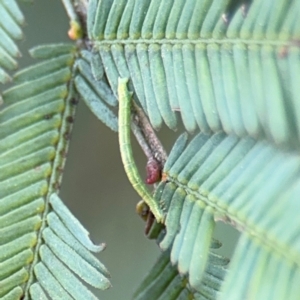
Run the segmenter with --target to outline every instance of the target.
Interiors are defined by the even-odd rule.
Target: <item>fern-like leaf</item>
[[[118,123],[116,115],[113,111],[112,108],[116,106],[117,100],[109,86],[107,82],[103,76],[103,69],[101,61],[99,61],[100,58],[98,54],[92,53],[84,49],[81,53],[81,59],[78,59],[76,63],[78,74],[75,79],[75,85],[78,92],[86,104],[94,114],[97,118],[114,131],[118,131]]]
[[[162,182],[158,187],[155,193],[155,200],[165,209],[167,216],[165,226],[159,224],[154,221],[147,235],[150,239],[155,239],[165,254],[161,254],[168,257],[170,267],[173,266],[173,275],[179,273],[182,281],[179,285],[188,288],[191,299],[205,298],[214,299],[220,295],[220,290],[225,276],[227,272],[228,259],[217,254],[215,250],[221,247],[221,243],[211,237],[214,226],[212,210],[201,201],[192,196],[187,194],[184,190],[172,182]],[[155,290],[160,289],[163,294],[168,286],[170,279],[164,275],[164,279],[156,280],[150,286]],[[155,266],[148,276],[149,278],[154,276],[159,269]],[[144,281],[139,288],[137,293],[143,289],[143,296],[147,287]],[[166,299],[181,299],[177,293],[175,298],[163,298]],[[161,286],[161,280],[166,284]],[[174,270],[176,266],[177,271]]]
[[[97,246],[90,241],[87,232],[63,204],[57,195],[65,162],[75,110],[76,102],[72,80],[76,50],[73,45],[58,44],[38,47],[31,51],[33,56],[46,59],[44,61],[15,74],[16,85],[3,92],[4,104],[0,113],[0,266],[0,296],[4,299],[19,299],[24,296],[34,299],[98,299],[83,285],[82,280],[99,289],[110,288],[109,275],[106,269],[90,252],[98,252],[103,250],[103,245]]]
[[[256,138],[266,138],[273,143],[286,147],[299,148],[300,125],[298,86],[300,70],[299,47],[297,41],[300,35],[299,23],[296,19],[300,12],[299,0],[290,2],[279,0],[271,2],[258,0],[242,2],[231,0],[221,1],[217,0],[137,1],[90,1],[88,21],[89,36],[94,40],[94,51],[100,54],[108,81],[117,96],[117,77],[130,78],[129,89],[135,92],[140,104],[148,115],[153,126],[158,129],[163,121],[172,129],[176,128],[176,117],[174,111],[180,111],[186,129],[193,133],[197,128],[208,133],[222,130],[229,134],[235,134],[240,137],[249,135]]]
[[[1,14],[0,23],[0,82],[5,83],[11,80],[10,76],[7,74],[6,70],[13,70],[17,68],[17,63],[16,59],[21,55],[15,41],[22,39],[23,35],[21,27],[25,21],[24,17],[17,4],[15,0],[2,0],[0,3],[0,16]]]
[[[299,150],[300,124],[298,87],[300,67],[298,38],[300,34],[299,22],[296,21],[300,11],[300,1],[262,1],[258,0],[239,2],[233,0],[145,1],[90,0],[87,20],[88,34],[93,43],[93,50],[86,55],[78,66],[79,74],[76,80],[76,88],[92,109],[97,101],[96,115],[109,126],[110,112],[99,99],[105,98],[110,92],[97,91],[93,80],[109,85],[117,98],[118,78],[130,78],[128,86],[134,93],[135,100],[147,114],[154,128],[159,129],[164,121],[171,129],[176,129],[177,123],[175,111],[180,112],[186,130],[192,133],[199,128],[201,133],[186,147],[187,136],[182,136],[175,145],[165,165],[162,182],[156,192],[156,199],[166,211],[165,232],[161,225],[153,224],[149,235],[157,240],[162,250],[169,254],[171,263],[176,265],[178,272],[187,277],[190,287],[206,299],[297,299],[299,292],[299,253],[297,235],[299,228],[297,220],[299,185],[298,181],[300,162],[293,150]],[[229,261],[212,253],[212,238],[215,222],[220,220],[228,222],[243,231],[223,286],[222,281],[227,272],[225,267]],[[156,297],[161,297],[168,290],[167,285],[178,274],[170,267],[170,276],[163,276],[166,280],[159,281],[150,288],[145,285],[135,296],[143,298],[148,289]],[[295,222],[292,228],[288,226],[290,219]],[[179,295],[170,296],[177,300],[184,296]]]
[[[186,146],[186,135],[181,135],[175,144],[165,165],[162,182],[157,191],[157,201],[167,210],[166,235],[160,237],[160,247],[165,250],[171,247],[170,261],[177,266],[180,273],[189,275],[189,284],[197,290],[201,288],[205,268],[209,268],[209,247],[215,222],[220,220],[230,223],[243,232],[234,254],[220,299],[297,299],[299,294],[298,282],[300,274],[299,268],[300,256],[299,243],[297,238],[300,228],[298,207],[300,160],[298,155],[290,152],[282,152],[262,141],[256,141],[249,137],[242,139],[222,133],[211,135],[200,133]],[[288,225],[292,219],[293,227]]]
[[[176,266],[172,265],[169,259],[170,252],[165,250],[161,255],[149,273],[144,279],[139,287],[134,294],[134,300],[146,300],[151,299],[164,300],[168,299],[172,300],[201,299],[211,299],[208,291],[212,289],[215,296],[216,291],[208,285],[202,289],[200,293],[196,291],[190,286],[186,277],[179,274],[176,268]],[[208,276],[212,277],[212,275],[208,275]],[[215,278],[215,284],[217,281]]]

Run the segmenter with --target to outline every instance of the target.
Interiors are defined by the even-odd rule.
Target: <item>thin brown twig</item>
[[[138,142],[143,150],[145,154],[148,159],[156,159],[160,163],[161,167],[163,167],[167,158],[167,154],[162,144],[158,138],[156,134],[147,117],[141,108],[133,100],[133,116],[134,114],[133,122],[139,130],[136,130],[135,125],[133,131],[135,135]]]

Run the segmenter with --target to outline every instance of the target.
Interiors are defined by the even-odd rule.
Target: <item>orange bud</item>
[[[82,29],[79,23],[78,22],[73,20],[73,21],[70,22],[70,28],[68,32],[68,35],[70,39],[75,40],[82,38]]]

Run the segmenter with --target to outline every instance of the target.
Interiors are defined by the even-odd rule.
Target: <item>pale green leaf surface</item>
[[[299,149],[300,130],[299,125],[299,45],[294,44],[300,35],[298,17],[300,10],[299,1],[286,2],[282,0],[237,2],[232,0],[124,1],[109,0],[93,2],[96,12],[91,12],[88,35],[94,40],[93,54],[98,53],[106,76],[113,93],[117,96],[117,82],[119,77],[129,77],[129,90],[134,91],[138,102],[147,114],[153,127],[159,130],[163,122],[173,129],[177,128],[173,111],[179,111],[186,130],[192,133],[200,129],[201,133],[185,149],[186,137],[182,136],[176,143],[165,165],[162,181],[157,190],[157,203],[167,214],[165,222],[166,232],[157,224],[151,227],[148,236],[156,239],[163,251],[170,249],[170,261],[177,266],[178,271],[187,276],[190,284],[199,293],[194,295],[194,299],[244,299],[248,295],[253,299],[296,299],[300,289],[296,287],[300,259],[299,252],[297,213],[300,207],[296,201],[299,189],[298,179],[300,163],[298,155],[292,151]],[[227,277],[220,293],[228,260],[210,251],[215,221],[229,222],[243,232]],[[184,291],[175,296],[169,294],[167,284],[175,275],[167,270],[166,281],[153,279],[155,283],[149,281],[139,293],[140,297],[167,297],[185,300],[188,294]],[[290,220],[296,220],[293,226],[287,226]]]
[[[22,12],[19,8],[16,2],[15,1],[7,0],[2,0],[2,4],[4,8],[5,7],[7,11],[15,21],[17,23],[20,25],[23,25],[25,21],[24,16]]]
[[[77,63],[78,69],[80,73],[86,80],[90,85],[90,87],[96,94],[100,99],[104,101],[110,106],[116,106],[117,104],[117,100],[113,94],[109,86],[102,81],[96,81],[94,78],[92,72],[91,74],[93,64],[90,60],[90,65],[84,60],[78,60]]]
[[[99,53],[96,52],[92,54],[91,61],[91,67],[94,78],[98,81],[99,81],[103,78],[104,72],[104,68]]]
[[[87,50],[81,52],[82,59],[78,59],[76,63],[77,70],[78,74],[75,78],[75,86],[77,91],[86,104],[94,114],[97,118],[114,131],[118,131],[118,123],[116,115],[114,111],[113,112],[113,107],[117,105],[117,100],[105,79],[101,75],[102,71],[98,68],[98,64],[102,62],[97,59],[92,58],[99,55],[97,53],[93,54]],[[101,80],[98,80],[97,77],[100,77]]]
[[[298,278],[299,274],[300,254],[298,234],[300,227],[298,220],[299,203],[298,199],[300,186],[299,182],[300,164],[299,156],[295,153],[281,151],[262,141],[256,141],[249,137],[240,139],[222,134],[207,135],[200,132],[183,150],[177,146],[184,136],[179,137],[170,155],[172,164],[167,161],[163,176],[163,191],[157,192],[157,202],[167,210],[166,224],[166,233],[159,245],[165,250],[171,246],[170,258],[172,263],[177,265],[178,271],[189,276],[189,284],[200,293],[211,299],[215,300],[225,275],[221,269],[229,262],[208,251],[215,221],[225,221],[230,223],[243,232],[237,247],[220,295],[220,299],[244,299],[248,294],[249,299],[297,299],[299,292]],[[178,214],[177,208],[179,201],[174,195],[181,191],[185,196]],[[207,288],[205,279],[211,283],[213,287]],[[214,271],[214,266],[218,265],[219,269]],[[278,293],[272,292],[278,286]],[[288,225],[293,219],[293,227]],[[198,165],[193,169],[190,165]],[[207,264],[206,270],[202,269]]]
[[[163,191],[159,191],[161,183],[156,191],[155,196],[156,200],[165,208],[167,215],[165,224],[166,228],[166,233],[155,222],[150,230],[148,237],[157,239],[163,251],[169,250],[170,254],[170,262],[177,267],[179,273],[187,276],[189,284],[196,293],[205,293],[204,289],[208,286],[212,293],[216,293],[219,290],[227,270],[223,268],[228,264],[228,259],[222,257],[212,252],[212,249],[216,249],[220,247],[220,243],[212,239],[212,235],[215,223],[213,219],[213,213],[215,212],[202,201],[198,201],[198,199],[192,195],[187,195],[183,188],[177,187],[179,185],[169,182],[163,186]],[[181,194],[181,201],[177,198]],[[205,278],[206,283],[203,282]]]
[[[103,250],[103,246],[101,245],[94,245],[91,241],[89,237],[89,233],[80,223],[71,213],[67,208],[61,201],[56,194],[53,194],[50,199],[50,202],[53,208],[53,209],[56,213],[60,217],[62,221],[68,229],[78,240],[81,243],[88,249],[93,252],[99,252]]]
[[[47,300],[49,299],[46,295],[44,291],[38,283],[33,283],[35,284],[31,285],[30,290],[31,297],[34,299]]]
[[[20,299],[21,295],[22,297],[22,292],[23,292],[21,288],[20,287],[16,287],[3,297],[1,298],[4,300],[11,300]]]
[[[250,136],[254,138],[265,139],[284,148],[290,147],[299,149],[300,127],[298,108],[299,98],[294,86],[297,85],[298,71],[300,65],[299,48],[294,42],[300,35],[300,27],[295,17],[300,13],[299,1],[288,2],[280,0],[273,2],[256,0],[251,2],[221,1],[217,0],[163,1],[98,1],[96,11],[90,11],[89,22],[89,35],[94,41],[94,52],[99,52],[109,84],[116,95],[118,77],[130,77],[129,89],[135,91],[139,102],[149,117],[154,128],[159,129],[164,121],[172,129],[176,129],[176,119],[173,111],[179,111],[185,127],[190,133],[198,129],[208,133],[222,130],[229,134],[234,134],[240,137]],[[96,7],[95,0],[92,7]]]
[[[62,222],[55,213],[52,212],[47,215],[47,221],[49,226],[53,231],[60,239],[64,241],[78,254],[87,262],[101,273],[106,275],[106,277],[110,277],[110,275],[108,271],[105,267],[100,261],[90,254],[89,250],[83,246],[73,234],[66,228]],[[102,247],[101,251],[105,249],[105,244],[101,244]]]
[[[117,119],[115,115],[106,105],[101,102],[99,98],[90,88],[84,78],[80,76],[75,77],[75,82],[76,88],[78,92],[87,105],[97,118],[110,128],[112,130],[116,132],[118,130],[117,123]]]
[[[74,62],[74,55],[72,54],[65,54],[67,55],[62,55],[46,61],[27,68],[14,74],[14,81],[15,83],[19,83],[27,81],[31,81],[40,77],[48,73],[52,73],[59,70],[60,69],[65,66],[72,66]]]
[[[75,44],[70,44],[63,43],[59,44],[52,44],[40,45],[33,48],[29,50],[30,55],[34,58],[43,59],[48,59],[55,58],[55,57],[67,54],[75,53],[77,50]]]
[[[97,299],[82,282],[86,282],[99,289],[105,289],[110,287],[108,270],[90,253],[102,251],[105,245],[94,245],[90,240],[87,232],[79,222],[63,204],[56,194],[58,192],[75,110],[74,91],[71,79],[75,59],[73,46],[59,44],[56,48],[54,45],[38,47],[35,54],[47,60],[22,70],[15,75],[16,81],[14,86],[3,92],[4,104],[0,113],[0,282],[0,299],[18,299],[22,296],[34,299]]]
[[[203,285],[201,288],[201,293],[192,288],[189,284],[188,278],[179,274],[175,266],[170,262],[169,258],[170,252],[165,250],[160,256],[157,261],[142,282],[134,294],[133,299],[146,300],[150,297],[154,299],[164,300],[193,299],[216,299],[210,296],[213,294],[215,295],[219,293],[215,291],[219,288],[219,283],[217,278],[211,275],[207,274]],[[215,284],[215,289],[211,286],[213,281]]]
[[[12,70],[17,68],[17,64],[16,59],[21,55],[15,41],[22,39],[23,35],[21,28],[22,25],[24,25],[24,17],[17,4],[16,0],[4,0],[0,2],[0,16],[1,14],[0,23],[0,82],[5,83],[10,82],[11,78],[6,72],[6,70]]]
[[[165,232],[160,225],[154,224],[149,233],[165,251],[169,249],[168,259],[178,267],[164,268],[164,274],[140,291],[141,298],[151,295],[158,299],[186,299],[190,292],[185,289],[180,290],[177,283],[181,281],[178,271],[186,275],[193,290],[193,299],[243,299],[247,294],[256,299],[294,299],[299,293],[299,226],[297,222],[300,158],[291,150],[299,148],[300,129],[298,84],[299,80],[299,47],[294,41],[300,38],[299,14],[300,6],[297,0],[288,5],[284,0],[239,3],[230,0],[123,1],[90,1],[88,21],[88,34],[94,41],[94,52],[88,52],[77,61],[76,89],[100,120],[112,127],[116,119],[113,112],[102,100],[110,104],[117,94],[117,81],[119,77],[131,77],[128,85],[149,117],[154,128],[159,129],[164,121],[172,129],[176,128],[175,111],[179,111],[185,127],[189,132],[202,131],[186,148],[183,140],[174,148],[164,170],[163,179],[155,200],[167,213]],[[69,283],[52,270],[46,260],[56,254],[58,270],[66,273],[73,284],[78,280],[72,272],[96,286],[79,265],[72,265],[72,260],[83,261],[104,278],[108,275],[106,269],[96,264],[84,249],[102,249],[90,242],[87,231],[74,219],[55,194],[60,178],[53,166],[64,166],[64,159],[57,154],[66,149],[69,130],[66,120],[71,120],[70,86],[58,96],[54,96],[57,91],[69,84],[71,78],[72,54],[76,49],[69,45],[41,46],[32,51],[34,56],[49,59],[49,63],[42,63],[15,76],[20,84],[3,93],[5,106],[0,113],[0,147],[1,176],[0,181],[0,199],[2,214],[0,218],[0,248],[13,251],[1,264],[11,266],[4,269],[1,294],[9,298],[20,292],[18,285],[26,280],[27,271],[14,263],[20,254],[22,265],[31,264],[31,246],[38,242],[37,237],[29,234],[44,229],[44,241],[50,245],[39,248],[45,261],[34,260],[34,273],[43,284],[34,283],[32,292],[45,298],[47,293],[54,299],[67,299],[86,292],[81,285],[71,293]],[[214,224],[219,220],[229,222],[243,231],[220,296],[220,290],[226,271],[227,260],[211,252]],[[20,15],[12,16],[11,12],[15,7],[5,0],[0,7],[3,17],[0,26],[4,38],[13,40],[19,36]],[[0,64],[9,69],[16,66],[12,46],[5,47],[0,44],[1,57]],[[60,218],[60,229],[46,228],[42,215],[48,213],[50,199],[53,217]],[[60,244],[69,256],[58,255],[51,243]],[[36,107],[32,103],[46,94],[50,99]],[[20,156],[24,149],[28,162],[21,163]],[[13,240],[22,241],[26,246],[14,247]],[[30,133],[36,125],[43,125],[40,129]],[[36,206],[36,216],[29,213]],[[8,25],[12,28],[7,35],[5,30]],[[69,55],[69,63],[61,57]],[[45,207],[40,203],[45,199]],[[30,148],[30,142],[36,145]]]
[[[116,106],[118,102],[114,95],[113,94],[110,88],[104,81],[95,80],[95,74],[93,74],[93,69],[97,69],[98,72],[99,70],[97,66],[93,67],[93,62],[94,64],[93,58],[95,57],[99,57],[99,55],[91,53],[92,52],[86,52],[92,56],[87,59],[83,56],[84,59],[77,60],[77,65],[79,73],[83,76],[90,85],[92,90],[95,92],[100,99],[105,101],[108,105],[112,106]],[[97,65],[99,62],[98,60]]]

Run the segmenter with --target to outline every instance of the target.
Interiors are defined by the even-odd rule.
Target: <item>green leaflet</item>
[[[47,215],[48,225],[42,232],[43,242],[40,247],[39,252],[41,259],[34,267],[34,272],[39,282],[33,284],[30,288],[30,294],[38,296],[46,292],[54,298],[61,296],[72,299],[71,296],[75,298],[82,297],[86,299],[98,299],[81,282],[74,274],[78,275],[82,280],[99,289],[108,289],[111,285],[108,278],[110,275],[106,269],[90,252],[98,252],[104,249],[103,245],[98,246],[93,244],[87,237],[87,232],[65,206],[55,193],[50,196],[50,201],[53,211]]]
[[[43,62],[30,67],[18,72],[14,75],[14,81],[15,83],[19,83],[32,80],[34,79],[38,79],[38,78],[46,73],[52,73],[62,68],[63,65],[70,66],[74,65],[73,64],[75,59],[73,54],[68,53],[65,55],[59,55],[59,56],[52,59],[47,60]]]
[[[155,193],[156,200],[166,204],[166,232],[160,231],[160,235],[153,236],[153,232],[159,228],[154,224],[151,229],[152,233],[148,235],[151,238],[157,238],[159,245],[163,251],[170,251],[169,258],[172,264],[177,266],[178,272],[189,277],[189,285],[195,291],[202,293],[214,294],[219,292],[224,277],[226,273],[224,266],[228,265],[228,260],[213,253],[212,249],[216,249],[220,247],[219,243],[212,239],[212,236],[215,223],[213,219],[214,211],[192,195],[187,195],[184,189],[169,181],[164,187],[159,184],[158,191],[161,187],[164,190]],[[210,291],[204,291],[207,287]]]
[[[73,45],[75,44],[69,44],[63,43],[59,44],[55,44],[39,45],[29,50],[30,55],[34,58],[44,59],[48,59],[52,58],[66,54],[74,53],[77,51],[76,46]]]
[[[170,251],[164,251],[160,256],[156,262],[151,270],[143,280],[141,284],[134,294],[134,299],[136,300],[149,299],[149,297],[154,297],[152,298],[161,300],[170,299],[180,299],[184,300],[189,299],[215,299],[215,297],[210,294],[209,295],[210,285],[214,280],[216,284],[217,278],[211,275],[206,276],[210,276],[210,282],[208,282],[208,278],[206,278],[206,281],[201,292],[196,291],[189,285],[187,277],[180,275],[176,269],[176,267],[171,264],[169,260]]]
[[[114,131],[118,131],[118,124],[117,117],[112,107],[117,106],[117,99],[103,75],[104,68],[100,57],[98,53],[92,53],[86,50],[80,52],[82,58],[77,59],[76,64],[76,71],[77,75],[74,81],[76,89],[79,94],[89,108],[97,118]]]
[[[172,266],[169,260],[169,252],[164,252],[159,258],[148,275],[144,279],[139,288],[134,295],[135,300],[149,299],[150,296],[154,299],[177,299],[177,297],[183,290],[187,290],[191,296],[193,294],[186,285],[187,281],[185,277],[180,277],[176,270],[176,267]]]
[[[77,92],[78,92],[86,104],[95,115],[97,118],[114,131],[118,131],[117,117],[113,111],[112,107],[117,105],[117,99],[110,88],[106,81],[103,77],[103,66],[101,60],[97,59],[93,59],[93,57],[99,57],[97,53],[93,54],[88,51],[81,51],[82,59],[77,59],[76,63],[77,75],[74,80]],[[102,67],[102,72],[100,68]]]
[[[119,143],[123,165],[129,180],[138,193],[147,204],[158,222],[163,222],[164,216],[162,210],[151,195],[140,177],[136,164],[135,164],[131,148],[130,136],[131,120],[130,116],[131,108],[131,95],[127,88],[127,79],[120,78],[119,81],[118,91],[119,99]]]
[[[86,104],[99,120],[101,121],[111,129],[114,131],[118,131],[117,123],[117,119],[113,112],[102,102],[101,101],[101,97],[99,100],[99,96],[95,94],[93,90],[90,87],[88,83],[83,77],[79,76],[75,77],[75,82],[76,88],[78,92],[79,93]]]
[[[97,95],[100,99],[105,101],[108,105],[112,106],[116,106],[118,102],[114,95],[109,87],[102,78],[103,74],[99,80],[95,77],[95,72],[102,71],[98,69],[103,67],[102,62],[97,60],[97,65],[95,66],[95,62],[93,57],[99,57],[96,53],[90,57],[84,57],[88,54],[91,55],[91,53],[87,51],[82,51],[81,53],[84,59],[77,60],[76,64],[79,72],[85,79],[89,83],[90,87]]]
[[[9,0],[3,0],[0,4],[0,12],[1,16],[0,25],[0,83],[6,83],[12,79],[6,72],[6,70],[12,70],[17,68],[17,63],[15,59],[21,55],[17,46],[14,41],[22,39],[23,35],[21,28],[25,21],[24,17],[17,4],[15,0],[7,1]]]

